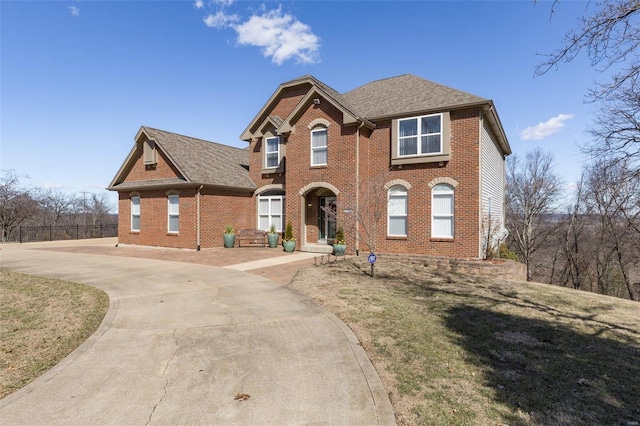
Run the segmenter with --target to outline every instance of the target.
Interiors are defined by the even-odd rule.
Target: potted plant
[[[295,249],[296,241],[293,235],[293,231],[291,222],[289,221],[286,226],[284,235],[283,240],[283,246],[285,251],[288,252],[293,252]]]
[[[346,247],[345,236],[344,231],[342,227],[338,227],[336,234],[335,241],[333,245],[334,255],[339,256],[343,256],[345,255]]]
[[[267,235],[269,247],[273,248],[277,247],[279,236],[276,231],[276,228],[274,224],[272,224],[269,230]]]
[[[225,226],[224,233],[224,247],[227,248],[233,248],[235,245],[235,234],[234,229],[232,225],[229,224]]]

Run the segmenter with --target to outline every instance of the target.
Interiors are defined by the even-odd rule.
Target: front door
[[[336,197],[319,197],[319,204],[320,208],[319,217],[319,237],[318,244],[333,244],[333,240],[335,239],[336,230],[335,221],[335,215],[337,210]],[[328,210],[333,213],[327,213]]]

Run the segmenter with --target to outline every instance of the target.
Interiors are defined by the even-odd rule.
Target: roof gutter
[[[106,187],[106,189],[110,191],[115,191],[119,192],[122,191],[139,190],[137,191],[146,190],[182,188],[198,188],[198,186],[215,189],[219,189],[233,191],[252,193],[254,192],[256,188],[219,185],[214,185],[198,182],[177,182],[175,183],[166,183],[146,185],[128,185],[123,187],[118,185]]]

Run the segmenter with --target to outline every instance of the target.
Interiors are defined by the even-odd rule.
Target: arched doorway
[[[335,240],[336,228],[336,216],[338,212],[338,197],[339,191],[333,185],[323,182],[317,182],[308,185],[300,191],[302,205],[303,243],[300,249],[303,251],[326,253],[331,253],[333,244]]]

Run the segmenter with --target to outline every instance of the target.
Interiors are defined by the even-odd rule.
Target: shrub
[[[293,230],[292,225],[290,221],[288,221],[286,227],[284,236],[283,240],[286,241],[295,241],[295,239],[293,235]]]

